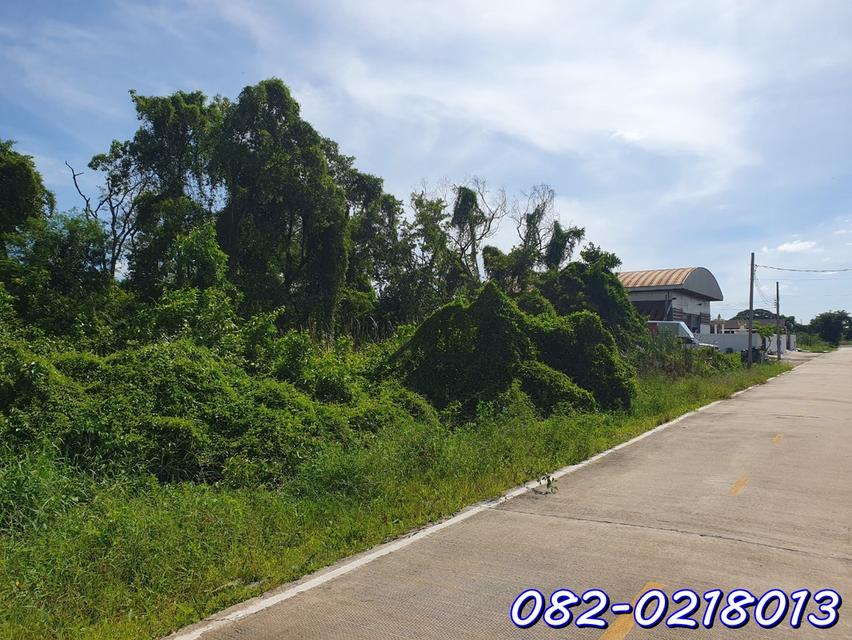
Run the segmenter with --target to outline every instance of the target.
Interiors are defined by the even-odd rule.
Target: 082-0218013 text
[[[675,591],[670,598],[663,590],[656,588],[647,590],[638,597],[635,603],[623,602],[612,603],[607,593],[600,589],[590,589],[579,595],[568,589],[556,589],[547,600],[539,589],[530,588],[523,591],[515,598],[510,611],[510,619],[518,628],[529,628],[541,622],[554,629],[561,629],[573,624],[579,628],[607,628],[610,624],[601,616],[608,611],[615,615],[632,615],[636,624],[644,628],[652,628],[664,623],[670,628],[696,629],[702,627],[711,629],[717,621],[729,629],[740,629],[752,621],[763,628],[770,629],[786,623],[796,630],[804,625],[819,629],[826,629],[837,625],[842,598],[835,589],[825,588],[812,593],[809,589],[801,589],[788,593],[780,589],[771,589],[758,596],[745,589],[734,589],[727,593],[719,589],[708,590],[700,596],[693,590],[686,588]],[[703,603],[707,603],[703,613],[698,615]]]

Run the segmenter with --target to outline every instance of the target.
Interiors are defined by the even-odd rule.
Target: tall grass
[[[816,353],[825,353],[835,350],[837,347],[823,340],[817,335],[804,332],[797,333],[797,347],[800,351],[804,351]]]
[[[58,463],[49,449],[2,463],[0,478],[0,638],[155,638],[278,584],[290,581],[346,556],[450,514],[471,503],[494,496],[515,485],[620,443],[680,414],[781,372],[787,366],[773,364],[707,376],[642,378],[632,412],[556,415],[542,421],[522,395],[509,394],[483,410],[477,421],[451,429],[434,420],[381,430],[355,447],[329,445],[301,467],[291,483],[276,490],[232,488],[189,483],[160,484],[153,478],[116,476],[105,482],[75,473]]]

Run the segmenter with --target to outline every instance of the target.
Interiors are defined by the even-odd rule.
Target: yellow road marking
[[[628,615],[624,614],[616,617],[614,622],[609,626],[602,636],[598,640],[623,640],[634,626],[634,618],[632,614]],[[662,589],[664,585],[655,582],[649,581],[644,586],[640,592],[634,599],[632,603],[634,608],[639,598],[647,591],[655,588]]]
[[[736,496],[740,494],[746,487],[749,481],[748,475],[743,475],[733,484],[731,486],[729,490],[729,496]]]
[[[783,434],[777,434],[772,438],[772,442],[775,444],[779,444],[783,439]]]

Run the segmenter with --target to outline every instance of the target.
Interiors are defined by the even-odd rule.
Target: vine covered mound
[[[479,401],[489,401],[517,384],[543,413],[550,413],[557,408],[571,410],[628,409],[635,390],[634,373],[618,352],[615,341],[596,314],[586,311],[573,313],[566,316],[544,315],[535,316],[525,313],[493,283],[487,283],[471,303],[456,301],[441,308],[427,319],[393,357],[392,365],[409,387],[423,395],[440,409],[458,401],[466,411],[473,411]]]

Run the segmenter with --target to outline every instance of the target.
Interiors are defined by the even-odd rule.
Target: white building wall
[[[703,343],[717,345],[722,353],[731,348],[734,352],[740,352],[748,349],[748,332],[744,333],[726,334],[720,334],[702,333],[696,334],[696,338]],[[772,338],[767,338],[767,352],[771,354],[776,354],[776,338],[773,334]],[[754,348],[761,348],[762,344],[761,337],[755,333],[752,338],[752,344]],[[781,337],[781,351],[782,355],[787,352],[787,336],[782,334]],[[790,335],[790,349],[796,349],[796,335]]]
[[[721,352],[725,353],[729,348],[735,352],[740,352],[748,349],[748,334],[713,334],[709,333],[700,333],[695,336],[699,342],[718,346]],[[760,337],[759,336],[753,340],[753,346],[760,347]]]

